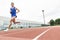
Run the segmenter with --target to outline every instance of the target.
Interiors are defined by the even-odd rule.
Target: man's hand
[[[9,13],[12,14],[12,12]]]

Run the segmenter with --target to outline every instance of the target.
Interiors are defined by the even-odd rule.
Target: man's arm
[[[19,13],[20,11],[20,10],[16,8],[17,12],[15,13]]]

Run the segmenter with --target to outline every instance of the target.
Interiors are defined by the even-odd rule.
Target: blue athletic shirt
[[[15,16],[16,18],[16,8],[14,7],[12,7],[10,8],[11,12],[11,17]]]

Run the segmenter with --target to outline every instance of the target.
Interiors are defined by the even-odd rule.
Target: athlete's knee
[[[15,24],[16,24],[16,22],[12,22]]]
[[[10,24],[12,24],[12,21],[10,21]]]
[[[10,25],[12,25],[12,22],[10,22]]]

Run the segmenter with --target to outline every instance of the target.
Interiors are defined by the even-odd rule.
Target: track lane
[[[54,28],[50,30],[44,35],[37,40],[60,40],[60,27],[54,27]]]
[[[4,37],[9,37],[10,38],[11,37],[11,40],[12,40],[12,38],[18,38],[18,39],[22,39],[23,40],[23,39],[31,39],[32,40],[33,38],[36,37],[38,34],[42,33],[44,31],[49,28],[28,28],[28,29],[22,29],[22,30],[21,29],[17,29],[17,30],[10,30],[8,32],[3,32],[2,30],[0,33],[1,36],[4,36],[2,39],[6,39]],[[1,39],[1,38],[0,39]]]

